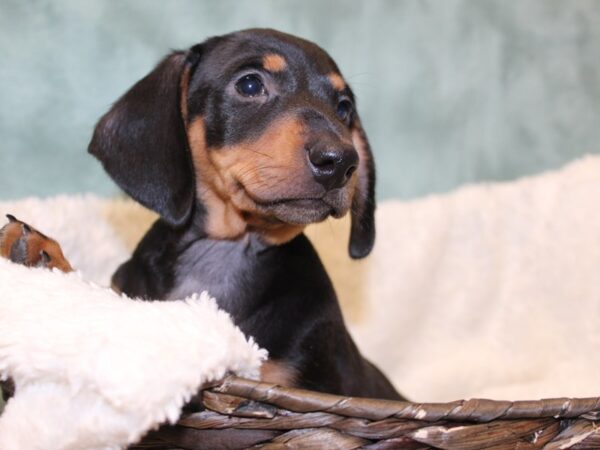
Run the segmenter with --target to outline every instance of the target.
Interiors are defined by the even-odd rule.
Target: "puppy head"
[[[280,32],[254,29],[209,39],[185,52],[176,52],[167,57],[148,75],[131,88],[98,123],[89,149],[103,164],[108,173],[132,197],[157,212],[173,226],[185,225],[195,207],[203,212],[205,231],[214,238],[236,238],[249,231],[258,232],[269,242],[280,243],[293,238],[308,224],[321,221],[329,216],[340,217],[351,210],[352,228],[349,250],[352,257],[359,258],[369,254],[374,242],[374,165],[368,142],[355,108],[354,96],[332,59],[315,44]]]

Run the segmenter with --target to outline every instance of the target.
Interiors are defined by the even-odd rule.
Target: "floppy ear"
[[[195,182],[182,115],[182,90],[187,90],[187,80],[192,62],[184,52],[174,52],[159,63],[155,69],[124,94],[100,120],[96,126],[88,151],[102,162],[104,169],[123,190],[137,201],[160,214],[172,226],[181,226],[189,219],[194,203]]]
[[[351,229],[349,245],[349,254],[354,259],[359,259],[367,256],[373,248],[375,239],[375,167],[372,152],[365,132],[357,115],[355,115],[352,126],[352,137],[353,143],[359,155],[359,166],[357,172],[357,184],[352,203],[351,212]]]

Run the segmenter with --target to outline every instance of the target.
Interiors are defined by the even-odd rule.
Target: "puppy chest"
[[[258,253],[262,248],[261,244],[249,239],[237,241],[203,239],[195,242],[187,248],[176,263],[174,288],[168,295],[169,299],[182,299],[196,293],[206,291],[215,298],[221,307],[231,312],[235,305],[250,293],[256,294],[261,274],[261,262]]]

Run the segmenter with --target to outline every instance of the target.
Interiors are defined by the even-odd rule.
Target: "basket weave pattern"
[[[381,400],[351,398],[283,387],[229,376],[221,384],[205,389],[198,398],[204,411],[186,415],[174,426],[166,426],[148,435],[143,442],[130,448],[163,450],[184,449],[254,448],[260,449],[408,449],[504,450],[515,449],[600,449],[600,429],[595,424],[600,418],[600,398],[578,399],[561,398],[536,401],[497,401],[478,399],[426,404]]]

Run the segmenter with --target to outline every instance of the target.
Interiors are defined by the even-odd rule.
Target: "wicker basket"
[[[278,386],[229,376],[221,384],[204,389],[197,398],[204,410],[186,415],[174,426],[165,426],[151,433],[139,444],[131,449],[236,449],[240,448],[275,449],[458,449],[462,450],[547,449],[600,449],[600,428],[596,428],[596,421],[600,419],[600,398],[580,399],[561,398],[536,401],[520,401],[464,400],[447,403],[424,404],[381,400],[350,398]]]

